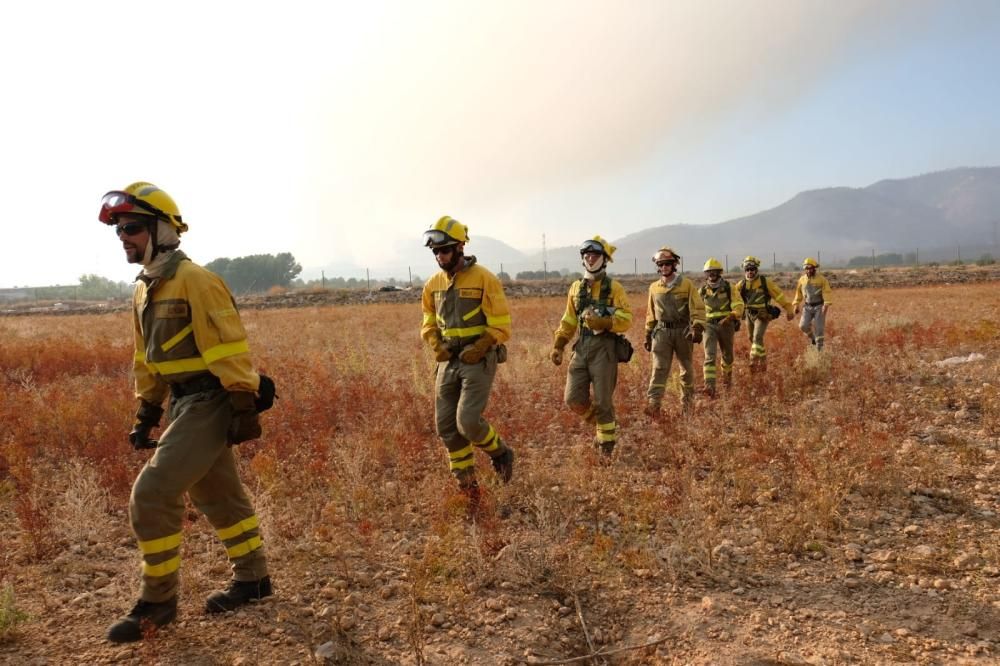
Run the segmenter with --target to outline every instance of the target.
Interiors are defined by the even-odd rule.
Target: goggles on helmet
[[[425,246],[431,248],[457,244],[458,241],[444,232],[436,229],[424,231],[423,236],[425,242]]]
[[[582,244],[579,251],[581,256],[588,253],[604,254],[605,250],[600,242],[593,240],[588,240]]]
[[[99,220],[107,225],[113,222],[112,216],[123,213],[134,212],[141,212],[150,214],[170,220],[170,218],[166,213],[152,205],[126,192],[118,191],[112,191],[105,194],[102,199]],[[137,207],[142,211],[136,211]]]

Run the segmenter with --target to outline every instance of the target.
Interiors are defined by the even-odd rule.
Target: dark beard
[[[441,266],[442,270],[449,273],[453,273],[464,259],[464,252],[458,251],[454,251],[450,260],[447,264]]]

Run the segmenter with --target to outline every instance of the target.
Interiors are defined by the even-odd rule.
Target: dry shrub
[[[85,543],[89,540],[95,541],[112,531],[112,519],[109,513],[112,506],[110,493],[101,483],[99,474],[91,467],[78,460],[71,460],[61,469],[56,472],[54,488],[63,489],[53,499],[51,506],[52,516],[50,524],[52,535],[63,542],[72,543]]]

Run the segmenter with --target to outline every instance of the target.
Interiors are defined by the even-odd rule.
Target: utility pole
[[[634,258],[634,269],[635,277],[638,278],[637,258]]]
[[[368,268],[366,268],[366,276],[367,288],[369,292],[371,292],[370,277],[370,273]]]
[[[872,257],[872,267],[873,271],[876,270],[875,250],[873,247],[871,251]]]
[[[412,271],[410,266],[408,266],[408,271],[409,285],[412,290],[413,285],[412,272]]]
[[[325,270],[324,270],[322,271],[321,272],[321,285],[324,290],[326,286]]]
[[[724,255],[725,259],[725,270],[727,274],[729,272],[728,255],[728,254],[726,254]]]
[[[547,257],[546,240],[544,232],[542,235],[543,262],[543,279],[547,278]]]
[[[773,252],[772,255],[772,270],[777,270],[776,253],[777,252]]]

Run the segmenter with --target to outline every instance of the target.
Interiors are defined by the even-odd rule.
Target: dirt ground
[[[137,592],[138,556],[124,510],[128,482],[146,458],[121,444],[130,409],[127,365],[113,360],[129,354],[125,316],[0,318],[2,384],[0,442],[0,589],[12,590],[12,605],[25,616],[0,637],[1,663],[274,664],[975,664],[1000,663],[1000,487],[996,484],[1000,439],[1000,283],[978,282],[922,287],[840,289],[831,311],[829,349],[819,356],[791,323],[775,322],[768,334],[769,371],[757,381],[745,369],[746,340],[739,339],[735,388],[685,414],[673,400],[652,419],[640,412],[650,363],[642,350],[621,370],[617,398],[622,441],[610,466],[588,448],[590,433],[560,404],[564,371],[546,363],[548,335],[561,313],[560,297],[518,299],[513,306],[516,332],[488,414],[519,454],[515,480],[507,487],[482,470],[489,505],[471,521],[447,473],[430,414],[429,362],[415,337],[413,303],[247,312],[248,329],[261,363],[279,378],[279,408],[265,420],[265,439],[240,448],[241,465],[263,523],[276,596],[221,617],[204,614],[202,599],[227,581],[228,567],[210,526],[192,508],[185,523],[180,620],[137,645],[106,644],[106,625],[129,609]],[[65,370],[47,374],[45,350],[83,338],[91,342],[50,361]],[[87,440],[121,451],[100,465]],[[370,329],[374,319],[385,333],[360,340],[337,332]],[[629,288],[633,306],[643,302],[642,288]],[[47,418],[64,438],[51,439]]]

